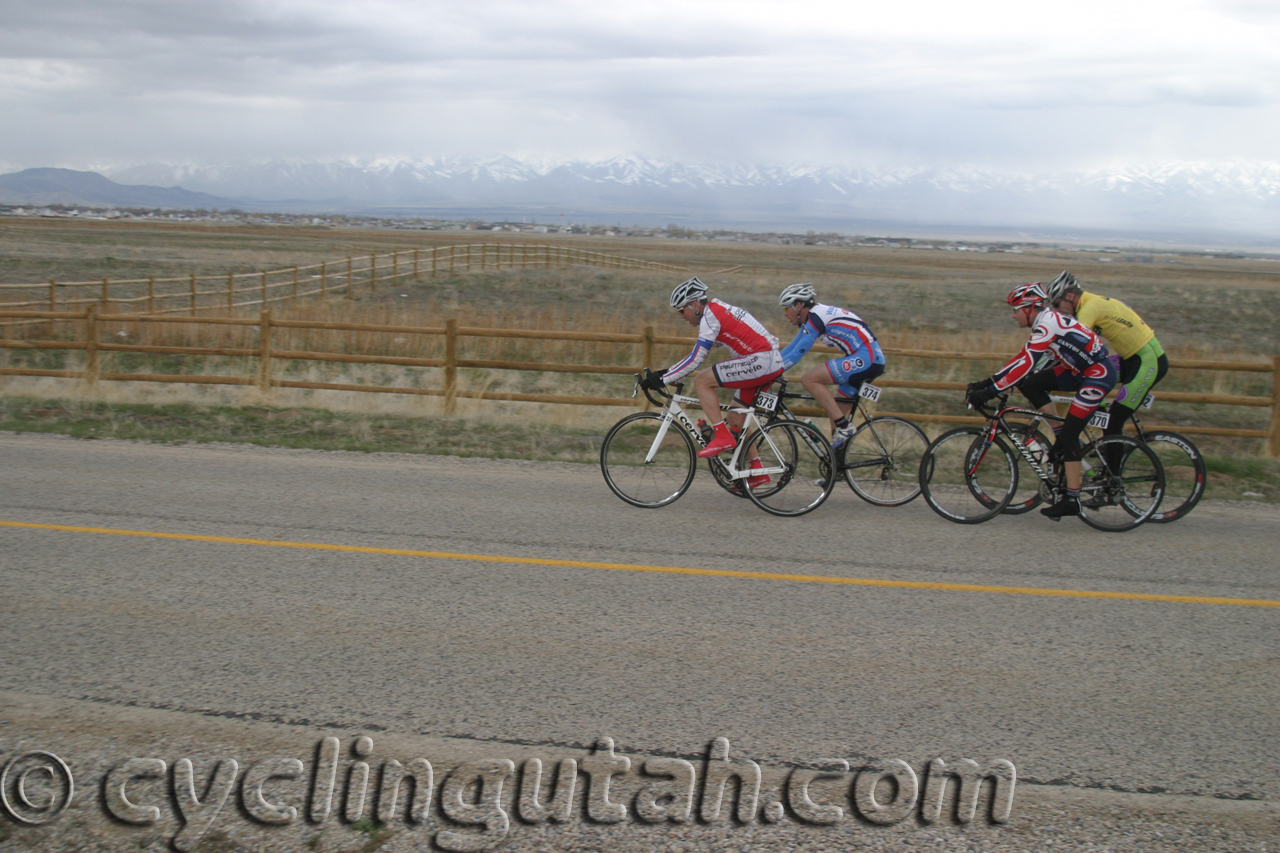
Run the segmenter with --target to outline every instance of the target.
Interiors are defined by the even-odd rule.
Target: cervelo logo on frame
[[[992,779],[988,813],[992,824],[1009,821],[1017,773],[1011,762],[933,759],[926,763],[923,781],[905,760],[874,760],[852,767],[846,759],[824,762],[820,768],[792,767],[782,783],[764,790],[761,765],[748,759],[731,759],[728,739],[714,738],[700,767],[682,758],[618,755],[612,738],[602,737],[583,759],[564,758],[545,770],[539,758],[527,758],[519,770],[509,758],[463,762],[439,777],[428,759],[384,760],[376,772],[367,760],[374,751],[373,739],[361,735],[351,743],[351,760],[343,762],[338,738],[322,738],[309,769],[297,758],[270,757],[242,769],[234,758],[218,759],[201,779],[190,759],[132,758],[114,764],[101,780],[101,805],[120,823],[142,827],[175,818],[181,825],[171,842],[178,851],[192,850],[221,814],[241,814],[264,826],[285,826],[302,819],[317,825],[338,817],[350,823],[371,819],[387,824],[402,821],[406,827],[433,823],[435,845],[450,852],[489,849],[509,836],[513,814],[522,824],[567,823],[580,817],[597,824],[619,824],[635,818],[645,823],[712,824],[735,819],[738,824],[796,822],[828,826],[856,818],[869,825],[893,825],[916,813],[925,825],[947,820],[969,823],[974,819],[985,780]],[[0,772],[0,804],[14,820],[30,825],[50,824],[66,810],[76,792],[69,765],[50,751],[30,751],[11,758]],[[238,789],[240,809],[226,809]],[[443,820],[431,813],[437,804]]]

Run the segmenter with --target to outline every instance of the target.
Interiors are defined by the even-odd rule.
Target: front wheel
[[[1083,448],[1081,466],[1080,519],[1096,529],[1114,532],[1131,530],[1142,524],[1156,512],[1163,498],[1165,478],[1159,457],[1146,444],[1127,436],[1115,435],[1101,438]]]
[[[633,506],[651,508],[666,506],[681,497],[689,487],[696,471],[696,457],[692,439],[680,426],[659,413],[646,412],[631,415],[618,422],[605,437],[601,451],[601,469],[607,485],[618,497]]]
[[[1019,488],[1003,513],[1014,515],[1029,512],[1043,502],[1043,483],[1038,474],[1022,454],[1021,449],[1025,449],[1047,474],[1053,471],[1047,457],[1054,441],[1037,428],[1033,429],[1031,424],[1009,424],[1012,439],[1020,446],[1014,448],[1019,463]]]
[[[1149,430],[1144,433],[1145,442],[1161,461],[1165,476],[1165,494],[1158,510],[1147,520],[1152,523],[1166,523],[1182,518],[1194,508],[1204,494],[1207,482],[1207,473],[1204,458],[1194,444],[1182,435],[1166,430]]]
[[[1013,498],[1018,482],[1018,472],[1014,453],[1000,437],[987,441],[987,429],[976,427],[961,427],[942,434],[926,450],[920,463],[919,483],[926,502],[941,516],[956,523],[971,524],[985,521],[999,514]]]
[[[752,469],[753,477],[768,477],[767,482],[758,482],[754,488],[747,488],[747,495],[757,506],[772,514],[782,516],[799,516],[818,508],[834,489],[836,465],[833,452],[825,437],[816,427],[803,422],[784,420],[768,424],[745,439],[743,447],[734,464],[745,467],[758,459],[761,465]]]
[[[919,427],[905,419],[882,415],[866,421],[840,450],[839,463],[847,483],[860,498],[877,506],[898,506],[908,503],[920,494],[919,473],[920,461],[929,444],[928,438]]]

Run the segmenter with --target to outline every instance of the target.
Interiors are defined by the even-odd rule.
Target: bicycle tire
[[[1180,434],[1168,430],[1154,429],[1143,431],[1142,438],[1160,459],[1165,475],[1165,493],[1159,508],[1147,520],[1151,523],[1168,523],[1184,517],[1196,506],[1204,494],[1207,483],[1207,471],[1203,456],[1192,442]]]
[[[919,474],[920,461],[929,444],[927,436],[917,425],[905,419],[891,416],[879,416],[865,421],[839,451],[837,461],[847,484],[862,499],[876,506],[900,506],[910,502],[920,495]]]
[[[691,484],[698,465],[692,438],[674,421],[670,422],[658,452],[652,460],[645,462],[665,416],[654,412],[642,412],[623,418],[606,435],[601,448],[600,465],[606,484],[622,500],[634,506],[645,508],[656,508],[668,505],[683,495]]]
[[[1014,447],[1019,469],[1019,487],[1008,505],[1001,511],[1005,514],[1016,515],[1028,512],[1040,505],[1044,501],[1043,482],[1039,476]],[[1028,447],[1045,469],[1049,471],[1048,452],[1054,442],[1038,428],[1032,431],[1029,424],[1009,424],[1014,440]]]
[[[760,508],[772,514],[787,517],[799,516],[817,509],[830,496],[835,484],[835,464],[834,454],[824,435],[816,427],[800,421],[778,420],[763,427],[744,439],[743,452],[739,455],[742,464],[758,455],[763,465],[762,472],[771,477],[769,482],[747,490],[748,497]]]
[[[947,520],[963,524],[981,523],[996,516],[1006,507],[1016,491],[1018,474],[1015,453],[999,435],[988,447],[986,443],[987,429],[978,427],[960,427],[944,433],[932,442],[922,457],[919,475],[921,492],[932,509]]]
[[[1127,436],[1114,435],[1103,437],[1087,445],[1082,451],[1081,470],[1080,519],[1095,529],[1111,532],[1124,532],[1138,527],[1157,511],[1163,497],[1164,487],[1163,467],[1157,455],[1144,443]]]

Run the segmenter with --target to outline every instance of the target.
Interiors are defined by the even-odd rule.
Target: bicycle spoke
[[[1081,519],[1087,524],[1098,529],[1116,532],[1130,530],[1145,522],[1157,509],[1164,494],[1164,474],[1159,459],[1147,445],[1126,436],[1107,436],[1088,445],[1083,451],[1081,465]]]
[[[926,500],[933,509],[945,518],[958,523],[978,523],[994,517],[1009,503],[1017,487],[1017,469],[1013,451],[999,438],[988,445],[985,438],[986,430],[976,427],[962,427],[945,433],[933,442],[926,451],[920,465],[920,484]]]
[[[661,414],[650,412],[632,415],[618,422],[606,436],[601,451],[601,468],[607,485],[621,499],[633,505],[648,508],[664,506],[676,500],[689,488],[696,470],[696,459],[692,440],[682,428],[672,422],[658,441],[664,418]]]
[[[872,504],[883,506],[896,506],[908,503],[920,494],[919,477],[920,460],[928,446],[928,439],[918,427],[906,420],[885,415],[866,421],[841,450],[840,464],[846,481],[857,495]]]
[[[776,421],[747,437],[739,463],[744,465],[757,458],[762,463],[755,476],[766,476],[770,479],[748,490],[748,497],[761,508],[775,515],[796,516],[812,511],[825,501],[834,486],[834,457],[826,438],[812,425],[796,421]]]

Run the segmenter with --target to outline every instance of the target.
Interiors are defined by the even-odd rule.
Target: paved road
[[[967,527],[944,522],[919,501],[896,510],[870,507],[842,487],[821,510],[800,519],[777,519],[723,493],[703,474],[685,498],[663,511],[635,510],[610,495],[592,466],[221,447],[165,446],[3,434],[0,438],[0,521],[477,555],[482,560],[325,550],[0,526],[0,690],[285,722],[527,744],[588,745],[603,734],[642,754],[695,755],[717,734],[729,738],[736,753],[779,764],[846,758],[900,758],[916,766],[934,756],[1012,760],[1022,781],[1238,799],[1280,799],[1274,744],[1280,741],[1280,609],[1270,607],[881,587],[547,565],[556,560],[978,585],[1280,601],[1280,508],[1206,502],[1184,521],[1114,535],[1025,515]]]

